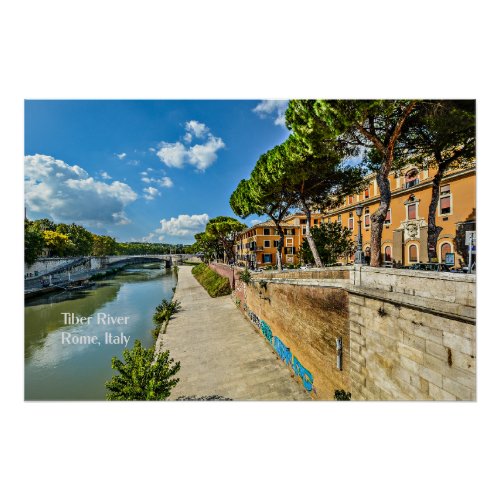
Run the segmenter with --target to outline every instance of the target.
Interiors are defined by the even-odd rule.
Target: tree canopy
[[[334,151],[345,160],[363,159],[363,164],[376,172],[376,178],[380,193],[380,206],[371,216],[371,266],[381,266],[381,240],[383,224],[390,205],[391,193],[388,177],[393,167],[396,149],[402,134],[405,123],[412,115],[418,112],[419,102],[412,100],[291,100],[286,113],[286,123],[302,143],[314,154],[321,154],[326,150]]]
[[[329,265],[336,264],[340,257],[347,257],[354,253],[355,245],[351,237],[351,231],[347,228],[336,222],[334,223],[325,223],[311,228],[311,233],[316,245],[317,250],[324,265]],[[303,241],[300,251],[300,256],[303,263],[314,263],[314,258],[310,248],[308,240]]]

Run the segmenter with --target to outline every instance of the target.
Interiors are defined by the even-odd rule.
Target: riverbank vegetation
[[[165,321],[168,323],[169,319],[176,313],[180,311],[181,306],[180,301],[171,299],[169,300],[163,299],[161,303],[157,306],[155,312],[153,316],[153,320],[155,324],[155,328],[151,332],[156,340],[160,332],[162,326]]]
[[[222,277],[211,269],[206,264],[200,263],[192,269],[192,274],[205,289],[211,297],[218,297],[232,294],[231,293],[231,287],[228,278]]]
[[[111,363],[113,369],[119,371],[105,384],[108,391],[106,400],[136,401],[145,400],[165,400],[170,394],[172,389],[180,380],[174,377],[180,369],[180,362],[176,362],[169,357],[169,350],[155,356],[155,347],[144,348],[138,339],[131,350],[125,349],[123,353],[124,362],[113,356]]]

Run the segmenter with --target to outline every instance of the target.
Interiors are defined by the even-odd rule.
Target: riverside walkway
[[[181,311],[173,316],[169,322],[165,332],[158,337],[156,348],[162,352],[169,349],[170,356],[181,363],[181,368],[178,374],[180,381],[173,390],[169,399],[174,400],[180,397],[199,398],[210,396],[218,396],[235,400],[310,400],[310,397],[301,384],[291,377],[291,373],[277,357],[266,341],[240,313],[229,296],[212,298],[191,274],[192,266],[180,266],[177,286],[174,297],[181,302]]]

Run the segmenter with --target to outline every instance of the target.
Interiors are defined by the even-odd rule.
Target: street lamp
[[[361,221],[361,216],[363,212],[363,208],[362,205],[358,205],[355,210],[358,218],[358,235],[357,250],[355,254],[355,259],[354,264],[364,264],[364,254],[362,248],[362,244]]]

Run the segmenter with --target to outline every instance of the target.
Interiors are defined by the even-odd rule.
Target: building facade
[[[427,243],[427,236],[429,205],[431,200],[433,176],[437,173],[435,169],[421,170],[412,167],[390,175],[391,203],[383,229],[381,247],[383,264],[406,266],[421,262],[429,262]],[[466,224],[468,229],[475,229],[476,199],[475,166],[462,169],[449,171],[442,179],[436,216],[436,225],[443,228],[439,236],[436,249],[439,262],[448,263],[453,267],[460,267],[465,261],[457,252],[455,237],[460,225]],[[362,206],[361,227],[364,253],[368,260],[370,253],[370,215],[379,207],[380,195],[374,173],[367,178],[369,185],[360,193],[346,197],[343,205],[326,213],[322,218],[322,222],[338,222],[352,230],[352,238],[357,241],[358,233],[358,218],[356,214],[356,206]],[[343,263],[353,262],[354,254],[348,258],[343,259]]]
[[[242,266],[249,267],[255,269],[265,267],[276,266],[277,262],[277,250],[279,239],[279,235],[277,229],[272,221],[267,221],[246,229],[240,233],[235,246],[236,264]],[[300,213],[296,213],[288,216],[284,219],[282,224],[285,235],[284,242],[284,246],[282,250],[282,264],[297,266],[300,262],[299,251],[303,241],[305,239],[306,221],[304,214]],[[321,224],[323,214],[313,213],[311,224],[316,225]]]

